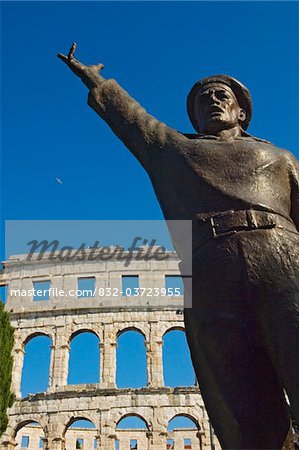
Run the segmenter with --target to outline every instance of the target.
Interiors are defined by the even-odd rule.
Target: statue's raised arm
[[[101,64],[86,66],[76,59],[74,56],[77,46],[74,42],[67,56],[60,54],[57,55],[82,81],[86,85],[90,91],[88,98],[88,103],[100,117],[104,119],[113,131],[137,158],[147,170],[150,164],[150,158],[149,154],[150,148],[158,147],[161,149],[165,142],[186,139],[183,135],[172,129],[149,114],[112,79],[106,80],[100,73],[104,66]]]
[[[249,90],[240,82],[231,76],[222,74],[205,77],[194,84],[187,98],[187,112],[197,134],[182,135],[151,116],[113,80],[106,80],[100,74],[103,65],[85,66],[73,57],[77,46],[73,45],[68,56],[58,55],[90,90],[88,103],[140,161],[148,173],[165,218],[171,221],[190,221],[192,225],[192,243],[192,299],[190,295],[190,272],[185,279],[185,327],[194,367],[202,394],[211,422],[223,449],[282,449],[290,425],[289,408],[286,402],[286,391],[295,417],[299,422],[299,207],[299,172],[297,159],[288,152],[262,139],[251,136],[247,132],[252,114],[252,102]],[[182,261],[182,267],[187,261],[185,247],[189,248],[188,236],[180,231],[180,223],[170,229],[175,248]]]

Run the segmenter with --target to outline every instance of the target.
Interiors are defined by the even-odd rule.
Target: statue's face
[[[246,116],[245,111],[241,109],[233,92],[229,87],[224,84],[218,83],[212,83],[206,85],[202,91],[198,94],[196,106],[196,118],[201,132],[205,134],[213,134],[223,130],[233,128],[240,125],[241,122],[245,120]]]

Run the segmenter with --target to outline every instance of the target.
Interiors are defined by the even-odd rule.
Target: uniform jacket
[[[229,210],[252,209],[274,212],[294,222],[299,231],[299,168],[298,163],[292,154],[265,141],[248,136],[243,136],[231,142],[225,142],[206,136],[191,139],[159,121],[148,113],[118,85],[115,80],[105,80],[90,92],[88,102],[91,107],[106,121],[113,131],[140,162],[149,175],[166,220],[193,220],[199,217],[204,219],[217,213]]]

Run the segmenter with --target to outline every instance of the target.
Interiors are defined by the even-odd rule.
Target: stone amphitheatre
[[[164,289],[166,277],[179,277],[178,258],[175,252],[168,252],[167,261],[132,261],[129,267],[119,260],[55,262],[47,258],[26,260],[26,255],[13,255],[2,265],[6,268],[0,273],[0,285],[8,287],[6,308],[11,314],[11,322],[15,330],[14,361],[12,387],[17,399],[9,412],[9,425],[1,440],[1,449],[8,450],[26,448],[30,450],[41,448],[52,450],[91,449],[112,450],[182,450],[186,449],[199,450],[220,448],[210,426],[207,414],[197,385],[171,387],[165,386],[163,372],[163,344],[165,335],[175,330],[184,330],[183,313],[183,295],[169,296],[131,296],[121,291],[124,277],[138,277],[139,287]],[[117,344],[119,337],[127,331],[136,331],[143,337],[146,355],[147,384],[140,388],[118,388],[116,384]],[[100,358],[98,383],[73,385],[68,384],[69,357],[72,338],[89,331],[98,337]],[[51,341],[51,350],[48,389],[22,398],[21,383],[26,344],[38,336],[47,336]],[[81,279],[91,279],[101,295],[94,297],[77,297],[70,294],[77,291]],[[47,301],[36,301],[31,294],[32,288],[39,283],[48,283],[51,288]],[[119,428],[118,424],[125,418],[135,416],[144,422],[142,428]],[[188,418],[193,426],[170,429],[169,424],[173,419],[181,416]],[[76,427],[76,421],[85,419],[93,424],[93,428]],[[112,296],[107,294],[111,289],[123,295]],[[58,290],[63,290],[63,297],[56,295]]]

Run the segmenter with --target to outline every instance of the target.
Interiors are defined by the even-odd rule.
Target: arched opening
[[[202,446],[201,437],[199,433],[199,427],[195,419],[192,417],[183,414],[181,415],[177,415],[169,421],[167,429],[166,449],[169,450],[175,449],[190,450],[201,450]]]
[[[163,337],[163,367],[164,385],[169,387],[186,386],[195,386],[195,375],[191,360],[190,353],[186,338],[185,331],[177,329],[173,329],[166,332]]]
[[[100,375],[100,358],[99,337],[93,332],[84,330],[73,335],[70,342],[70,351],[68,377],[68,384],[76,384],[99,383]]]
[[[130,428],[135,429],[148,429],[148,426],[146,421],[141,416],[134,414],[129,414],[131,415],[127,415],[120,419],[116,426],[116,429],[126,429]]]
[[[45,335],[40,334],[30,336],[25,342],[24,352],[25,352],[22,374],[21,387],[22,397],[25,397],[29,394],[33,394],[46,391],[49,385],[49,377],[51,353],[51,349],[52,341],[50,337]]]
[[[116,434],[114,450],[128,449],[129,450],[144,450],[148,449],[148,425],[146,421],[140,416],[134,414],[130,414],[123,417],[118,423],[116,427]]]
[[[99,449],[98,440],[98,433],[95,424],[90,420],[86,418],[73,418],[69,423],[66,428],[64,437],[65,439],[65,450],[86,450]]]
[[[144,336],[141,332],[134,329],[126,330],[120,333],[117,340],[116,369],[116,384],[118,388],[138,388],[146,386],[147,382],[146,365],[146,357],[145,340]]]
[[[45,435],[44,431],[41,425],[36,421],[27,421],[17,427],[15,438],[16,444],[15,449],[18,450],[24,449],[31,450],[46,449]]]

